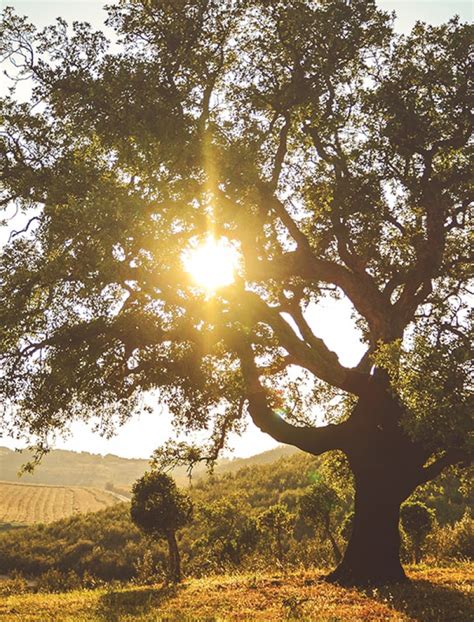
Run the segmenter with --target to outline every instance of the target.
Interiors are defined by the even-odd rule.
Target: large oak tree
[[[7,9],[1,27],[1,52],[13,83],[31,84],[31,97],[23,104],[14,91],[2,99],[1,161],[2,207],[22,213],[25,225],[12,231],[0,262],[1,395],[5,429],[44,441],[52,430],[63,430],[72,419],[99,416],[104,429],[141,408],[140,395],[155,389],[183,429],[211,431],[210,455],[215,457],[229,432],[241,430],[247,411],[257,426],[277,440],[316,455],[333,450],[344,452],[355,478],[355,517],[350,544],[332,578],[346,584],[400,580],[405,576],[399,561],[398,508],[417,486],[437,476],[446,466],[469,461],[469,321],[469,141],[472,123],[468,55],[473,29],[455,19],[437,28],[418,23],[407,37],[393,34],[391,19],[369,0],[123,0],[109,8],[109,24],[118,34],[113,46],[83,23],[68,27],[62,20],[40,32]],[[367,353],[356,367],[346,368],[324,342],[325,325],[312,329],[311,312],[327,294],[348,298]],[[195,284],[183,266],[183,251],[210,236],[228,241],[240,258],[235,282],[210,294]],[[327,410],[327,425],[315,425],[317,405]]]

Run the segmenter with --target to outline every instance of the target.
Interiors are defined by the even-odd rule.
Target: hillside
[[[35,469],[33,473],[24,473],[20,479],[18,474],[22,466],[31,457],[28,452],[16,452],[4,447],[0,447],[0,530],[4,531],[10,527],[38,523],[48,523],[77,514],[105,509],[123,499],[136,479],[140,477],[149,465],[147,460],[128,459],[112,455],[103,456],[89,453],[60,450],[52,450]],[[246,467],[261,466],[272,463],[283,457],[293,455],[295,450],[288,447],[280,447],[249,458],[241,459],[224,459],[218,462],[214,471],[216,476],[226,473],[235,473]],[[180,486],[189,486],[189,479],[185,468],[177,468],[174,473],[175,478]],[[207,473],[204,467],[200,465],[193,472],[193,483],[207,480]]]
[[[290,528],[284,537],[285,559],[289,565],[329,567],[334,563],[332,548],[323,530],[306,525],[298,519],[298,499],[311,483],[322,481],[331,482],[331,470],[325,460],[299,452],[268,464],[248,464],[234,473],[225,473],[196,482],[188,490],[195,504],[193,522],[179,532],[179,543],[184,568],[188,576],[202,576],[211,573],[238,569],[244,571],[275,564],[275,549],[271,534],[258,529],[258,516],[274,504],[283,504],[289,513]],[[148,580],[163,575],[166,564],[166,544],[161,541],[152,542],[130,522],[129,503],[119,503],[98,512],[75,513],[70,517],[44,525],[38,524],[0,534],[0,575],[18,571],[29,577],[37,577],[60,570],[64,581],[73,574],[74,581],[90,576],[102,581],[123,580]],[[469,499],[459,495],[460,481],[445,479],[427,488],[422,499],[435,510],[437,519],[448,516],[450,523],[436,526],[434,537],[425,552],[438,562],[473,558],[474,523],[468,516]],[[352,507],[349,480],[338,488],[337,502],[332,509],[332,529],[339,546],[345,546],[346,537],[342,529],[345,518]],[[47,488],[40,486],[26,486],[32,489]],[[411,559],[407,552],[405,562]]]
[[[25,483],[35,483],[51,485],[74,486],[90,486],[103,489],[109,481],[119,486],[128,486],[146,470],[148,464],[147,460],[139,460],[127,459],[112,455],[103,456],[84,452],[75,452],[63,450],[52,450],[35,469],[33,473],[24,473],[21,477],[21,481]],[[4,481],[19,481],[18,474],[24,464],[32,458],[29,451],[18,452],[4,447],[0,447],[0,478]]]
[[[105,488],[107,484],[112,484],[116,488],[129,489],[136,479],[140,477],[148,467],[148,461],[144,459],[129,459],[109,454],[104,456],[85,452],[76,452],[64,450],[52,450],[35,469],[33,473],[26,473],[21,476],[21,481],[25,483],[32,483],[68,486],[84,486],[100,488]],[[248,458],[223,459],[218,461],[214,473],[235,472],[246,466],[271,463],[282,457],[290,455],[296,452],[295,448],[282,446]],[[28,451],[21,452],[13,451],[5,447],[0,447],[0,480],[18,482],[18,474],[22,466],[32,457]],[[185,468],[179,468],[172,472],[179,485],[186,485],[188,481],[187,473]],[[193,478],[197,480],[207,474],[204,465],[197,465],[193,472]]]
[[[118,497],[111,493],[93,488],[81,487],[51,486],[35,484],[29,484],[6,482],[0,481],[0,529],[4,529],[14,525],[25,525],[35,523],[48,523],[80,513],[102,510],[115,504],[119,501]]]
[[[165,560],[165,550],[160,542],[152,546],[149,540],[130,521],[128,504],[122,503],[101,511],[84,514],[76,513],[71,517],[45,525],[34,525],[2,534],[0,538],[0,574],[9,574],[13,569],[34,576],[54,568],[81,573],[86,572],[105,580],[119,579],[126,580],[133,578],[137,571],[137,560],[142,560],[151,554],[159,565]],[[205,536],[210,525],[200,511],[201,506],[219,508],[223,503],[230,513],[232,526],[236,526],[267,507],[284,499],[294,506],[294,500],[307,485],[316,463],[316,459],[300,453],[271,463],[255,466],[246,466],[234,474],[229,473],[198,482],[189,491],[196,505],[194,523],[181,532],[181,546],[184,557],[196,564],[207,564],[210,559],[218,559],[221,555],[219,548],[220,537],[216,541],[216,550],[210,545],[202,551],[198,542]]]

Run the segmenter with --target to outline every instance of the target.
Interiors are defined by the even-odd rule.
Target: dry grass
[[[456,567],[438,569],[418,567],[410,570],[411,584],[369,591],[341,588],[325,583],[317,572],[297,572],[286,575],[274,574],[222,576],[188,581],[176,588],[163,586],[149,587],[129,587],[104,590],[72,592],[68,594],[30,594],[7,597],[0,605],[0,621],[45,622],[127,622],[133,620],[138,622],[203,620],[216,622],[249,620],[272,622],[287,620],[305,620],[331,622],[393,621],[408,622],[471,622],[474,618],[472,594],[473,565],[464,564]]]
[[[117,499],[108,492],[92,488],[80,487],[53,486],[4,482],[0,482],[0,523],[20,524],[47,523],[79,513],[100,510],[117,503]]]

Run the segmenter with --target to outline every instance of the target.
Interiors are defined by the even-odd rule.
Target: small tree
[[[278,561],[283,565],[284,557],[284,550],[283,543],[285,535],[289,532],[291,525],[292,517],[285,506],[281,504],[276,504],[271,506],[260,514],[258,518],[258,526],[261,531],[269,534],[276,546],[276,552]]]
[[[131,507],[130,511],[132,522],[146,533],[158,538],[166,538],[169,549],[169,579],[175,583],[181,581],[181,568],[179,551],[176,539],[176,531],[190,521],[192,514],[192,502],[188,495],[178,489],[173,479],[165,473],[157,472],[147,472],[133,485]]]
[[[200,521],[205,531],[204,535],[199,539],[198,544],[204,548],[217,561],[220,566],[230,563],[236,566],[240,565],[244,556],[254,550],[258,541],[258,533],[255,519],[248,515],[247,507],[242,508],[242,503],[240,499],[221,499],[211,504],[203,505],[200,512]]]
[[[409,539],[412,546],[414,563],[419,563],[421,558],[421,548],[427,536],[433,527],[435,519],[435,514],[433,510],[429,508],[423,503],[419,501],[404,503],[401,507],[401,521],[402,527]]]
[[[339,496],[335,490],[323,482],[319,482],[312,485],[300,499],[299,504],[299,511],[301,518],[315,528],[319,528],[330,542],[333,550],[334,558],[337,564],[341,559],[341,553],[334,536],[334,530],[333,526],[334,514],[340,502]]]

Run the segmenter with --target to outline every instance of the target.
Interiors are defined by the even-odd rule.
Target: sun
[[[237,263],[237,251],[226,238],[216,239],[210,234],[205,241],[186,251],[183,255],[183,262],[185,269],[191,276],[195,284],[203,288],[211,293],[221,287],[227,286],[234,282]]]

